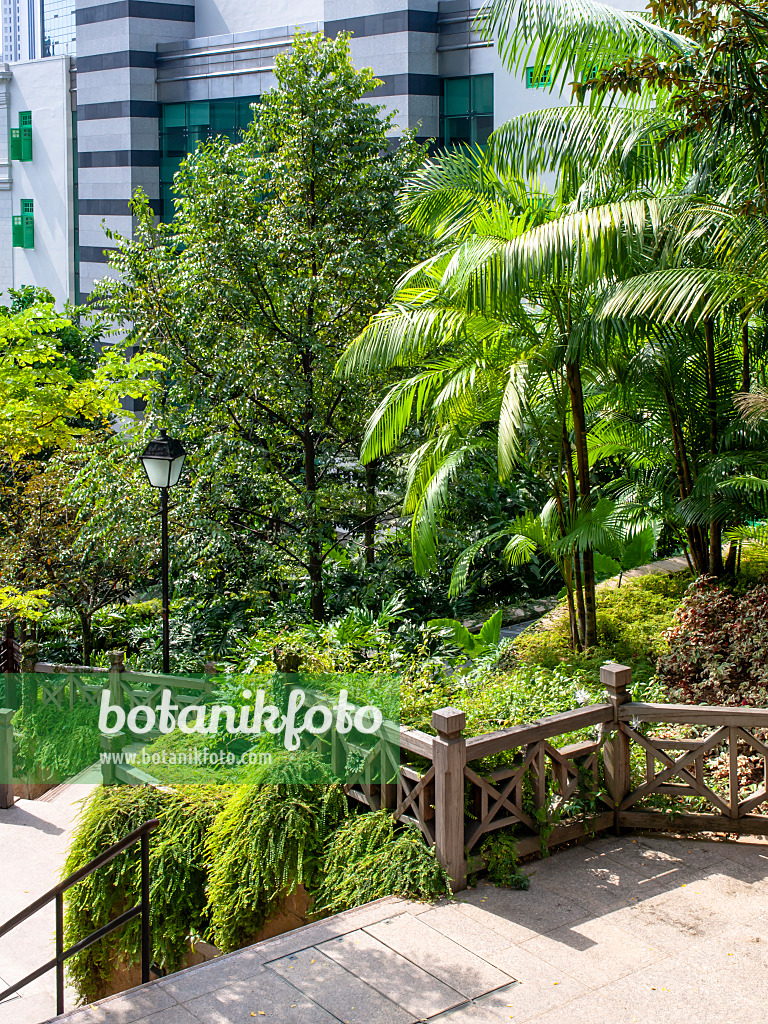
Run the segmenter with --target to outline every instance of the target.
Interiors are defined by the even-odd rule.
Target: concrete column
[[[358,67],[370,67],[384,83],[371,94],[372,100],[380,103],[387,112],[396,111],[396,125],[392,137],[399,137],[404,129],[415,128],[420,139],[436,138],[439,126],[440,79],[438,72],[438,0],[325,0],[325,34],[332,37],[343,31],[351,32],[350,50],[353,63]]]

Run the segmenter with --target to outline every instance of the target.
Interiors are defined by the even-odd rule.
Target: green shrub
[[[448,878],[418,830],[409,825],[396,829],[390,812],[381,811],[353,816],[334,833],[329,844],[325,864],[325,877],[317,899],[317,909],[324,913],[335,913],[390,895],[419,900],[431,900],[451,896]]]
[[[14,719],[14,730],[19,736],[19,745],[14,757],[15,774],[20,777],[33,778],[40,781],[62,782],[70,779],[99,760],[100,751],[100,736],[98,730],[98,708],[78,704],[70,711],[68,707],[62,711],[54,705],[38,705],[25,707],[18,711]]]
[[[520,870],[518,862],[518,848],[514,837],[503,832],[499,832],[490,835],[482,845],[481,852],[484,857],[489,879],[496,885],[522,890],[528,890],[530,886],[530,876]]]
[[[286,896],[303,884],[311,891],[320,885],[325,844],[346,813],[346,801],[341,786],[333,782],[329,769],[317,755],[303,752],[296,755],[287,755],[271,765],[254,768],[249,783],[238,787],[233,798],[216,821],[206,843],[207,858],[211,865],[208,888],[212,941],[225,952],[238,948],[252,941],[268,919],[279,912]]]
[[[149,819],[157,816],[162,824],[150,835],[151,919],[154,961],[170,973],[179,968],[188,946],[188,936],[201,937],[207,930],[209,919],[205,895],[207,873],[203,841],[214,820],[230,798],[230,790],[218,787],[189,787],[177,790],[143,787],[97,788],[85,806],[64,866],[64,876],[75,871]],[[138,844],[69,890],[65,900],[65,946],[71,946],[140,901],[140,850]],[[89,1003],[105,994],[104,985],[118,963],[128,966],[139,964],[141,953],[140,922],[138,918],[100,942],[74,956],[67,965],[70,980],[80,999]]]

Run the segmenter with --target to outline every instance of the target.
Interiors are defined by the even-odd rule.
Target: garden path
[[[262,1020],[267,1024],[488,1024],[669,1024],[762,1024],[768,1020],[763,982],[768,968],[768,843],[758,841],[716,842],[636,835],[620,838],[602,838],[555,853],[551,858],[525,866],[532,879],[529,891],[506,890],[484,883],[436,906],[388,898],[288,933],[62,1017],[59,1024],[231,1024]]]
[[[60,786],[35,800],[19,799],[11,809],[0,810],[0,883],[2,887],[0,918],[4,922],[22,910],[59,881],[81,801],[91,793],[92,786],[68,784]],[[52,902],[0,941],[0,990],[22,978],[55,955],[55,910]],[[55,1005],[55,973],[50,972],[0,1004],[0,1024],[35,1024],[50,1015]],[[74,1007],[74,993],[67,991],[64,1007]]]

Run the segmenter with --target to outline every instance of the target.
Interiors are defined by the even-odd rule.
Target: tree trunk
[[[707,359],[707,385],[709,428],[709,450],[712,457],[716,456],[718,443],[717,404],[717,379],[714,334],[714,318],[708,317],[705,322],[706,355]],[[722,524],[713,517],[710,522],[709,535],[709,574],[722,577],[723,571],[722,548]],[[714,505],[716,495],[712,495],[710,502]]]
[[[309,424],[304,429],[304,464],[309,524],[307,540],[308,556],[308,569],[311,593],[310,600],[310,608],[313,619],[317,621],[325,621],[323,575],[322,541],[319,533],[316,512],[316,501],[317,479],[315,461],[316,452],[315,439]]]
[[[580,651],[582,647],[580,640],[580,628],[574,600],[573,564],[570,558],[564,556],[562,564],[562,572],[566,590],[571,638],[571,645],[574,652]],[[562,494],[557,486],[555,490],[561,536],[566,534],[566,522]],[[569,447],[567,443],[567,436],[564,431],[565,450],[568,454]],[[583,594],[582,596],[582,608],[583,606]]]
[[[742,325],[742,374],[741,391],[744,393],[749,393],[751,386],[751,371],[750,358],[749,335],[749,326],[748,321],[744,321]]]
[[[725,562],[724,571],[727,576],[735,576],[737,559],[738,547],[738,543],[730,542],[729,547],[728,554]]]
[[[587,510],[591,507],[591,490],[587,441],[587,433],[582,384],[579,362],[571,361],[566,364],[566,370],[570,396],[574,427],[574,445],[576,453],[579,489],[582,509]],[[588,548],[583,551],[582,561],[585,613],[584,647],[588,648],[596,645],[597,638],[595,582],[593,550]]]
[[[366,519],[364,537],[365,560],[367,565],[373,565],[375,560],[376,497],[377,471],[377,465],[374,461],[365,465],[366,511]]]
[[[673,396],[665,388],[664,392],[669,414],[673,443],[674,457],[680,497],[681,501],[688,497],[692,491],[693,485],[683,434],[680,428]],[[708,550],[703,538],[701,528],[697,526],[686,526],[686,532],[690,557],[695,573],[699,575],[705,574],[708,570]]]
[[[78,614],[81,623],[82,639],[82,651],[83,665],[90,666],[93,650],[92,615],[87,611],[79,609]]]

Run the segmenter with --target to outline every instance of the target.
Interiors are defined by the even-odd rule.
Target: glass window
[[[57,56],[67,54],[74,55],[76,51],[75,0],[41,0],[43,35],[43,56]]]
[[[546,66],[541,73],[537,73],[537,69],[532,66],[526,68],[526,88],[543,88],[552,84],[551,66]]]
[[[493,130],[493,74],[444,79],[441,101],[440,136],[442,144],[447,147],[463,144],[484,146]]]
[[[199,143],[216,136],[224,136],[235,141],[254,119],[253,104],[258,102],[259,96],[162,105],[160,116],[160,173],[161,215],[163,220],[170,221],[174,214],[172,185],[174,176],[184,158],[195,151]]]

